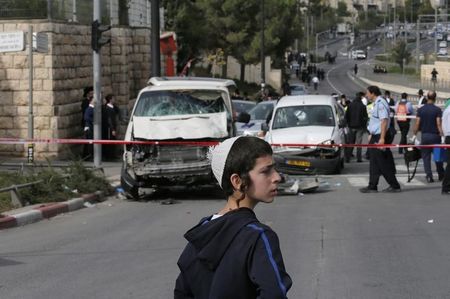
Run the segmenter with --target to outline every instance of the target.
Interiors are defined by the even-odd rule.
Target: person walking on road
[[[350,144],[362,144],[363,136],[367,129],[368,114],[367,113],[366,106],[362,103],[361,94],[357,92],[355,99],[349,104],[347,109],[345,115],[346,122],[349,128],[349,140]],[[357,146],[356,152],[357,162],[362,162],[362,148]],[[350,162],[351,156],[352,156],[353,148],[346,148],[346,163]]]
[[[445,108],[445,109],[443,113],[442,122],[442,130],[445,137],[444,139],[444,143],[448,145],[450,144],[450,105]],[[445,170],[443,179],[442,184],[442,189],[441,191],[443,195],[450,195],[450,158],[449,149],[447,149],[447,158]]]
[[[377,185],[378,187],[379,177],[382,175],[390,186],[382,191],[384,192],[400,192],[401,189],[395,175],[395,165],[392,153],[389,148],[369,148],[370,164],[369,186],[360,189],[360,192],[365,193],[373,193],[378,192]],[[385,144],[390,138],[388,129],[390,124],[389,119],[390,110],[387,102],[381,95],[380,89],[376,86],[369,86],[367,89],[366,96],[370,101],[374,101],[374,104],[370,119],[368,129],[371,136],[369,144],[376,144],[381,146]]]
[[[413,107],[411,103],[407,98],[409,96],[405,93],[402,93],[400,101],[396,104],[395,108],[395,112],[397,123],[400,129],[401,134],[400,145],[404,145],[407,144],[407,135],[409,131],[410,127],[410,120],[409,116],[413,115],[414,111]],[[403,154],[403,148],[399,147],[399,154]]]
[[[319,81],[318,77],[315,75],[312,79],[313,87],[314,85],[314,90],[317,91],[318,87]]]
[[[443,135],[441,121],[442,123],[442,112],[440,108],[434,105],[436,98],[436,91],[429,91],[427,95],[427,104],[418,109],[416,119],[415,126],[413,132],[415,137],[420,130],[421,132],[421,145],[440,144]],[[424,165],[424,169],[426,174],[426,180],[430,183],[434,182],[434,180],[431,168],[431,156],[433,149],[431,148],[421,148],[421,153]],[[435,162],[439,180],[442,180],[444,175],[443,162],[441,161]]]
[[[418,92],[419,99],[418,102],[418,108],[419,108],[426,104],[427,100],[427,99],[424,95],[424,93],[422,89],[419,89]]]
[[[242,136],[227,139],[212,150],[211,157],[211,167],[214,175],[227,197],[226,205],[218,212],[202,220],[184,235],[188,242],[178,261],[180,272],[175,284],[174,299],[197,298],[233,299],[246,298],[287,298],[286,295],[292,284],[291,279],[285,269],[277,235],[270,227],[259,222],[253,210],[259,202],[268,203],[273,202],[281,178],[275,168],[271,147],[268,143],[256,137]]]
[[[356,63],[354,66],[354,75],[357,75],[358,71],[358,66]]]

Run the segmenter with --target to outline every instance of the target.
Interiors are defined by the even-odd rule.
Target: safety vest
[[[402,103],[400,103],[398,104],[396,113],[397,117],[397,121],[399,122],[403,122],[407,121],[407,120],[406,116],[408,112],[408,108],[407,107],[406,102]]]
[[[366,107],[368,116],[370,120],[370,118],[372,113],[373,105],[374,107],[374,102],[369,102]]]

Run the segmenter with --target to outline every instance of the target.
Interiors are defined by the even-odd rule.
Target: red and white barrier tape
[[[214,141],[194,142],[196,141],[135,141],[113,140],[101,140],[79,139],[34,139],[12,138],[0,138],[0,144],[28,144],[32,143],[61,144],[92,144],[115,145],[124,145],[128,144],[145,145],[163,145],[174,146],[178,145],[191,146],[214,146],[218,144],[218,142]],[[382,148],[406,148],[410,147],[425,148],[450,148],[450,144],[419,145],[415,145],[383,144],[384,145],[376,144],[317,144],[295,143],[285,143],[281,144],[273,143],[272,146],[281,147],[309,147],[332,148],[338,147],[341,148],[351,147]]]

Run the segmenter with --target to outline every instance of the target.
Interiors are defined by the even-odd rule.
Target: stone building
[[[93,85],[93,77],[91,39],[91,25],[92,17],[83,22],[79,10],[92,11],[89,7],[93,1],[78,1],[77,7],[67,7],[68,3],[76,3],[76,1],[51,0],[65,5],[58,6],[59,11],[49,10],[44,19],[38,18],[22,20],[12,18],[0,19],[0,33],[21,31],[27,32],[31,23],[34,32],[45,32],[48,37],[48,53],[33,53],[33,91],[34,137],[42,139],[75,138],[83,138],[81,122],[81,103],[84,87]],[[111,43],[101,49],[102,74],[101,79],[103,96],[109,93],[115,94],[116,103],[125,115],[130,107],[130,102],[137,96],[137,92],[146,85],[151,69],[149,4],[148,0],[137,0],[129,1],[125,18],[120,9],[120,0],[102,1],[102,13],[107,12],[102,20],[110,21],[112,29],[105,34],[111,37]],[[27,138],[28,126],[29,69],[28,62],[28,50],[23,51],[0,53],[0,138]],[[35,157],[53,157],[64,158],[81,152],[81,145],[74,145],[38,143],[35,147]],[[25,144],[0,144],[0,156],[26,156]],[[123,24],[121,20],[126,19],[128,24]],[[124,135],[124,127],[120,133]]]

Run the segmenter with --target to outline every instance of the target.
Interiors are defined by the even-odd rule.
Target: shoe
[[[387,187],[386,189],[382,190],[382,192],[387,193],[396,193],[401,192],[401,188],[399,187],[400,188],[395,188],[391,186]]]
[[[450,195],[450,190],[448,191],[442,191],[441,194],[444,195]]]
[[[426,180],[428,183],[433,183],[434,181],[434,179],[432,177],[428,176],[427,175]]]
[[[365,187],[361,188],[358,190],[362,193],[378,193],[378,190],[369,188],[370,187]]]
[[[364,161],[362,159],[358,159],[357,162],[358,163],[360,163]]]

